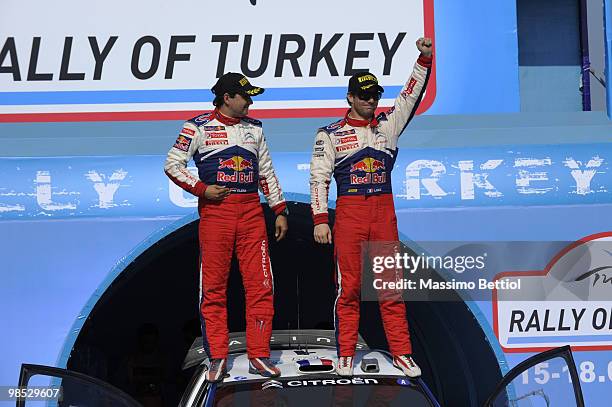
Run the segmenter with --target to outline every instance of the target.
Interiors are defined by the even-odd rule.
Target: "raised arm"
[[[397,139],[401,134],[414,115],[422,98],[425,91],[432,64],[432,49],[431,40],[427,38],[419,38],[416,43],[417,48],[422,52],[415,64],[411,75],[400,93],[396,98],[393,107],[386,112],[378,116],[380,124],[382,130],[391,137]]]

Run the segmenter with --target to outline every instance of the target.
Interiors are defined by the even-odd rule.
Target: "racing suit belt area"
[[[274,311],[273,306],[273,278],[268,249],[268,243],[263,213],[258,194],[232,194],[222,201],[213,201],[200,199],[199,208],[200,217],[199,236],[201,256],[200,273],[200,308],[204,345],[207,354],[212,358],[227,358],[229,336],[228,336],[226,292],[234,244],[245,291],[246,310],[247,351],[249,358],[268,357]]]
[[[358,336],[360,309],[362,242],[371,241],[398,242],[399,238],[392,194],[341,196],[337,199],[336,211],[336,220],[333,230],[335,249],[337,294],[334,311],[338,356],[354,356]],[[385,332],[391,353],[395,355],[412,353],[405,307],[401,295],[386,297],[379,295],[379,305]]]

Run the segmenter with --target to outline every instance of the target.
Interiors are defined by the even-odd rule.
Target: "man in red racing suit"
[[[165,165],[165,173],[178,186],[198,197],[200,256],[200,309],[204,347],[210,359],[207,379],[214,382],[222,380],[227,370],[228,336],[226,300],[226,290],[232,255],[235,248],[245,291],[246,303],[247,351],[250,362],[250,372],[269,377],[277,377],[281,372],[269,360],[273,313],[273,278],[264,219],[258,192],[259,187],[276,215],[276,240],[282,239],[287,231],[287,210],[279,182],[275,174],[260,122],[246,116],[252,102],[251,97],[262,93],[263,89],[251,85],[243,74],[227,73],[221,77],[213,88],[216,110],[186,121],[173,147],[169,151]],[[198,176],[193,175],[185,168],[192,157],[198,169]]]
[[[399,136],[413,116],[424,93],[432,62],[431,40],[423,37],[417,41],[417,47],[421,53],[415,65],[412,74],[390,110],[375,117],[375,111],[383,91],[375,76],[368,72],[359,73],[350,78],[347,98],[351,107],[344,118],[319,130],[316,136],[310,170],[311,206],[315,226],[314,237],[318,243],[332,243],[332,234],[328,225],[328,191],[332,173],[336,181],[338,197],[333,235],[335,246],[337,293],[334,318],[337,339],[338,357],[337,374],[348,376],[353,374],[353,360],[358,333],[361,274],[361,243],[365,241],[399,241],[391,185],[391,172],[398,152],[397,143]],[[419,376],[422,372],[412,358],[412,349],[406,317],[405,306],[401,299],[385,299],[378,297],[383,323],[390,350],[394,357],[394,365],[411,377]]]

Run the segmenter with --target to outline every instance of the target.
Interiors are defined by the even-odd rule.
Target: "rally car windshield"
[[[221,407],[238,406],[327,406],[394,406],[433,407],[431,402],[418,386],[406,379],[396,378],[328,378],[300,377],[298,378],[282,378],[278,380],[259,381],[240,384],[233,383],[219,387],[215,393],[213,405]]]

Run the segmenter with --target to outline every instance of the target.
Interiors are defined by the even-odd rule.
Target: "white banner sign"
[[[544,270],[538,271],[500,273],[497,278],[512,281],[521,280],[521,291],[499,291],[494,294],[493,307],[494,329],[502,348],[507,352],[532,352],[570,344],[574,350],[608,350],[612,348],[612,232],[606,232],[581,239],[567,247],[555,256]]]
[[[3,1],[0,29],[0,114],[79,112],[164,112],[209,109],[212,95],[209,90],[221,74],[230,71],[243,72],[255,85],[267,88],[267,92],[256,99],[256,109],[324,109],[344,107],[348,78],[359,70],[371,70],[387,89],[382,105],[389,104],[405,82],[418,55],[414,40],[424,35],[433,36],[433,0],[388,0],[383,7],[364,1],[334,1],[314,0],[299,2],[276,0],[260,0],[255,6],[248,0],[229,0],[222,3],[187,0],[135,2],[116,1],[88,2],[73,0],[31,3],[14,0]],[[435,82],[431,80],[425,108],[433,102]]]

